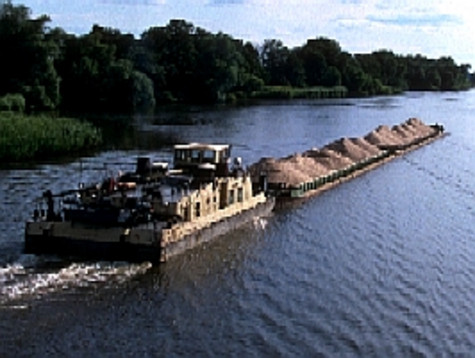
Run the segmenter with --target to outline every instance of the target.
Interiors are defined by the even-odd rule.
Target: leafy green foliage
[[[20,94],[8,94],[0,98],[0,112],[14,112],[23,113],[25,110],[25,98]]]
[[[2,52],[0,59],[0,96],[15,93],[25,100],[14,105],[10,100],[0,99],[0,108],[24,111],[64,110],[71,113],[129,113],[150,111],[157,103],[174,102],[213,103],[260,94],[292,97],[302,89],[311,89],[302,93],[325,93],[320,91],[314,92],[311,88],[346,88],[345,94],[358,96],[395,93],[406,90],[459,90],[468,88],[475,82],[468,65],[457,65],[452,58],[429,59],[421,55],[400,56],[386,49],[367,54],[351,54],[342,50],[337,41],[321,37],[310,39],[302,46],[290,49],[279,40],[269,38],[260,46],[234,39],[224,33],[212,34],[184,20],[171,20],[167,25],[148,28],[137,40],[130,34],[122,34],[119,30],[93,25],[90,33],[80,36],[68,34],[59,28],[50,29],[45,25],[51,20],[46,16],[30,19],[30,9],[7,2],[0,6],[0,45]],[[277,91],[268,88],[286,88]]]
[[[19,93],[25,98],[27,110],[34,110],[54,109],[59,103],[60,98],[59,91],[59,79],[54,66],[54,57],[57,52],[53,43],[47,39],[45,25],[50,20],[46,15],[33,20],[29,18],[30,10],[23,6],[15,6],[8,2],[0,6],[0,47],[2,51],[0,58],[0,96],[9,93]]]

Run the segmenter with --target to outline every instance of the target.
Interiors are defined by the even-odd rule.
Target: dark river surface
[[[127,149],[112,149],[67,163],[41,164],[27,169],[0,169],[0,357],[58,357],[253,356],[303,356],[474,356],[475,349],[475,91],[459,93],[411,93],[400,96],[342,100],[267,102],[252,106],[208,108],[166,113],[163,117],[176,116],[181,122],[191,120],[197,124],[180,126],[143,124]],[[418,117],[427,123],[443,123],[449,135],[321,195],[277,211],[216,241],[193,250],[159,267],[121,262],[80,262],[49,256],[38,257],[22,253],[24,224],[34,208],[34,198],[49,188],[57,191],[100,178],[108,172],[133,169],[137,155],[149,155],[158,160],[171,160],[173,143],[195,141],[232,143],[234,154],[249,164],[264,156],[283,156],[326,144],[343,136],[362,136],[380,124],[399,124],[410,117]]]

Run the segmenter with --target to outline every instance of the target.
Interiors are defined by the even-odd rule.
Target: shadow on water
[[[120,118],[116,120],[108,120],[94,121],[95,125],[101,129],[103,136],[103,145],[102,150],[151,150],[164,148],[177,141],[177,139],[167,133],[156,128],[153,130],[149,130],[150,124],[153,124],[155,117],[138,116],[136,117]]]

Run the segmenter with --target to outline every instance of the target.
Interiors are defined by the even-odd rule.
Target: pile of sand
[[[411,125],[406,122],[400,125],[401,129],[407,133],[414,138],[417,138],[421,136],[420,130],[414,126]]]
[[[385,125],[381,125],[364,137],[364,139],[371,143],[378,146],[399,146],[405,144],[402,138],[396,133],[392,131],[389,127]]]
[[[264,157],[266,158],[261,158],[258,162],[251,165],[248,169],[250,173],[253,178],[258,178],[261,174],[262,173],[268,173],[272,171],[274,171],[274,169],[277,165],[277,159],[269,157]]]
[[[402,125],[408,127],[414,130],[419,137],[419,138],[423,138],[431,135],[435,133],[436,130],[430,126],[427,125],[423,123],[420,119],[414,118],[410,118]]]
[[[372,157],[377,155],[381,153],[381,151],[377,146],[372,144],[363,138],[357,137],[359,138],[351,138],[350,140],[357,145],[367,152],[369,157]]]
[[[303,153],[304,156],[310,157],[317,163],[329,170],[337,170],[342,169],[351,165],[354,163],[351,159],[343,156],[340,153],[325,147],[320,150],[311,150]]]
[[[434,133],[435,129],[431,127],[426,125],[420,120],[416,118],[411,118],[403,123],[392,128],[393,132],[398,135],[402,138],[405,144],[411,144],[415,143],[424,138]]]
[[[416,138],[416,136],[408,130],[401,125],[396,125],[392,127],[392,131],[394,135],[399,137],[403,145],[408,145],[412,143]]]
[[[262,158],[260,161],[252,165],[249,169],[253,181],[257,182],[260,175],[264,173],[267,175],[267,179],[269,183],[285,183],[289,185],[297,185],[303,182],[309,181],[312,177],[310,175],[303,171],[293,162],[287,158],[280,159],[268,158]]]
[[[420,119],[412,118],[402,124],[391,127],[382,125],[369,133],[363,138],[342,138],[325,146],[321,149],[313,148],[301,154],[295,154],[281,159],[263,158],[249,168],[253,181],[257,183],[259,176],[263,173],[267,174],[268,182],[276,184],[283,183],[292,186],[311,181],[316,178],[327,175],[333,170],[340,170],[380,154],[380,147],[394,146],[398,147],[412,144],[434,133],[435,129],[426,125]]]
[[[324,147],[334,151],[348,158],[354,162],[358,162],[366,159],[374,155],[374,151],[372,150],[370,151],[365,147],[361,145],[355,140],[356,138],[349,139],[347,138],[342,138],[336,141],[329,144]],[[377,147],[372,146],[378,151]],[[370,145],[369,143],[366,144]]]
[[[286,163],[292,166],[296,170],[306,175],[311,178],[314,178],[323,175],[327,175],[328,171],[325,167],[321,165],[312,158],[299,154],[297,154],[289,158],[286,158]]]
[[[312,177],[297,168],[294,164],[289,161],[279,160],[274,167],[273,171],[269,177],[269,182],[286,183],[289,185],[297,185],[303,182],[311,181]]]
[[[425,124],[420,120],[416,118],[411,118],[400,125],[396,125],[391,128],[384,126],[380,126],[376,129],[366,135],[364,139],[372,144],[380,147],[389,146],[405,146],[410,145],[434,133],[435,130],[431,127]]]

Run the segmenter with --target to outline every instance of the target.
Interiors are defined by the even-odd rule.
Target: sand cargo
[[[401,124],[391,127],[381,125],[363,137],[357,138],[342,138],[331,143],[320,149],[312,148],[302,153],[295,154],[282,158],[263,158],[249,168],[253,182],[258,184],[264,176],[267,180],[267,192],[280,199],[301,198],[319,193],[376,167],[411,150],[415,149],[436,139],[444,133],[443,125],[426,125],[418,118],[412,118]]]

